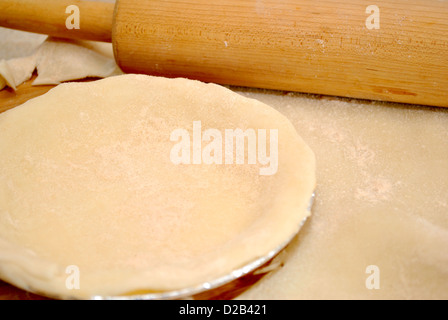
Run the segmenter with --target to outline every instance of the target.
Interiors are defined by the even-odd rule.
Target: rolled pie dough
[[[313,154],[287,119],[269,106],[255,100],[243,97],[223,87],[184,79],[169,79],[137,75],[123,75],[88,83],[72,83],[60,85],[46,94],[0,115],[0,247],[0,278],[22,288],[60,298],[88,298],[98,295],[107,296],[146,292],[161,292],[193,286],[218,278],[264,255],[290,239],[298,230],[302,221],[309,215],[308,207],[315,185],[315,162]],[[263,163],[249,164],[247,153],[241,164],[174,164],[171,151],[178,141],[172,141],[172,133],[181,128],[193,136],[193,124],[199,120],[203,130],[212,129],[224,133],[226,129],[255,129],[278,130],[278,170],[273,175],[259,175]],[[77,286],[70,285],[74,270],[78,270]],[[202,149],[212,140],[202,139]],[[275,149],[268,138],[268,148]],[[192,159],[195,146],[190,147]]]

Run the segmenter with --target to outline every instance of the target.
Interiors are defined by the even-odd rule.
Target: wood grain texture
[[[32,86],[32,82],[36,77],[35,75],[31,80],[27,81],[18,87],[17,91],[12,90],[10,87],[0,91],[0,113],[13,108],[33,98],[41,95],[47,92],[54,87],[49,85],[45,86]]]
[[[114,3],[95,2],[82,0],[0,0],[0,25],[4,27],[37,33],[46,34],[57,37],[111,42],[111,36],[112,22],[114,7]],[[66,12],[66,8],[71,5],[75,5],[79,8],[80,18],[80,29],[67,29],[66,24],[66,19],[71,15]]]
[[[380,8],[380,30],[369,30],[366,25],[368,3],[358,0],[321,0],[317,1],[295,0],[118,0],[116,7],[111,3],[102,3],[83,0],[1,0],[0,5],[0,25],[12,28],[70,38],[105,41],[111,41],[111,32],[117,62],[124,71],[171,77],[183,77],[222,84],[295,91],[356,98],[448,107],[448,2],[435,0],[378,0],[373,2]],[[81,10],[81,30],[68,30],[65,26],[66,6],[76,4]]]
[[[371,3],[358,0],[323,0],[317,1],[295,0],[229,0],[221,1],[199,0],[171,0],[167,1],[149,0],[119,0],[116,8],[113,29],[113,41],[117,62],[124,71],[171,77],[184,77],[223,84],[295,91],[368,99],[448,107],[448,2],[433,0],[379,0],[374,2],[380,9],[380,30],[369,30],[366,26],[366,7]]]

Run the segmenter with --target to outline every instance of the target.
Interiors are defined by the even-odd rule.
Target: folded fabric
[[[14,90],[16,90],[18,86],[32,77],[33,72],[37,69],[37,78],[33,81],[32,85],[55,85],[67,81],[83,79],[88,77],[103,78],[115,75],[122,74],[113,57],[112,45],[108,43],[62,39],[48,37],[32,55],[25,57],[6,60],[0,60],[0,90],[8,86]]]

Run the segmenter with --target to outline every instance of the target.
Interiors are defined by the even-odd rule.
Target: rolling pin
[[[436,106],[448,107],[448,1],[428,0],[377,0],[373,1],[349,0],[342,1],[332,0],[311,1],[307,0],[117,0],[116,4],[75,0],[0,0],[0,26],[60,37],[112,42],[117,63],[124,72],[170,77],[183,77],[221,84],[261,88]],[[79,8],[79,29],[68,29],[65,24],[69,14],[67,7],[74,5]]]

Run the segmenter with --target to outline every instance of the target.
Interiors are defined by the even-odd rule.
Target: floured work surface
[[[273,106],[291,120],[299,133],[315,152],[317,161],[317,192],[312,215],[298,237],[286,250],[283,266],[238,297],[246,299],[352,299],[446,299],[448,295],[447,281],[448,209],[448,110],[442,109],[332,98],[233,88],[237,92],[259,100]],[[0,297],[6,299],[40,299],[4,283],[0,290]],[[365,273],[369,266],[378,266],[380,273],[380,290],[368,289],[365,284],[371,274]],[[234,297],[242,288],[233,288],[234,292],[223,297]]]
[[[295,94],[284,94],[272,91],[231,89],[271,105],[290,119],[299,133],[316,154],[318,187],[312,217],[286,252],[284,265],[239,297],[250,299],[353,298],[382,299],[448,299],[448,249],[448,111],[444,109],[370,102]],[[39,299],[4,283],[0,287],[0,299]],[[371,266],[377,266],[380,272],[379,290],[366,288],[366,283],[373,274],[365,271]],[[0,95],[0,111],[5,102],[10,107],[14,104],[13,93],[2,91]],[[23,103],[23,86],[17,93],[18,104]],[[38,87],[30,87],[28,82],[26,89],[33,97]],[[225,296],[234,297],[240,290]],[[2,53],[4,58],[16,57]],[[18,49],[18,43],[10,48]]]
[[[296,234],[305,218],[309,216],[309,202],[315,187],[314,156],[288,120],[274,109],[256,100],[246,98],[220,86],[183,79],[174,80],[137,75],[125,75],[88,83],[73,83],[60,85],[44,95],[0,115],[0,160],[0,277],[22,288],[55,297],[68,298],[90,298],[181,290],[212,282],[284,246]],[[72,283],[71,273],[78,274],[78,280]]]
[[[402,105],[290,94],[283,96],[270,92],[248,92],[247,95],[272,105],[291,120],[300,134],[317,155],[317,193],[312,217],[300,233],[299,237],[288,249],[283,268],[274,272],[240,297],[244,299],[448,299],[448,110],[444,109]]]

